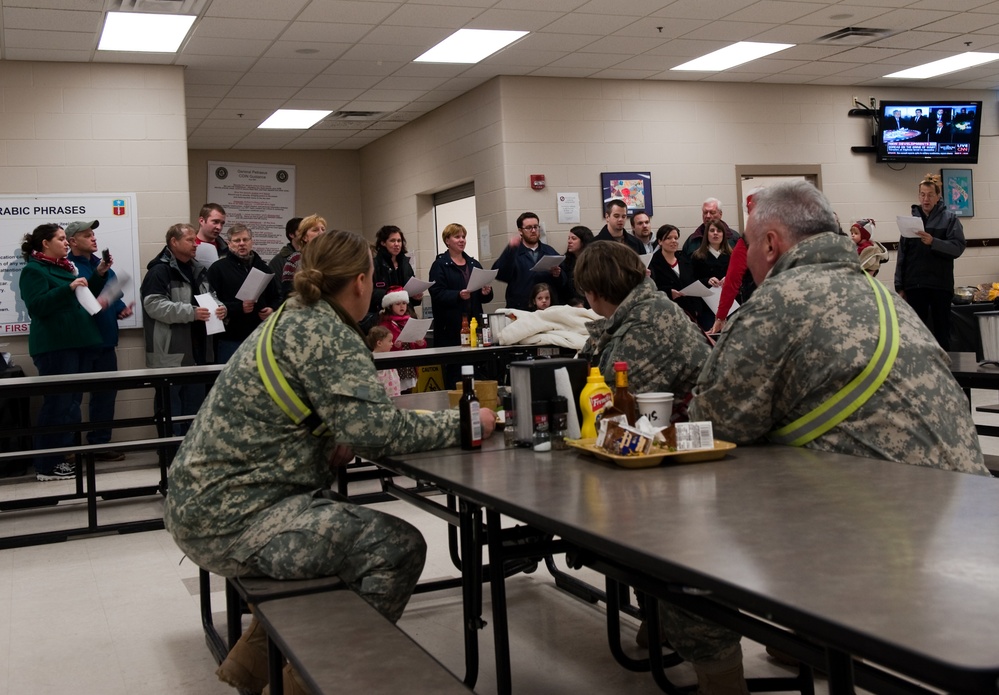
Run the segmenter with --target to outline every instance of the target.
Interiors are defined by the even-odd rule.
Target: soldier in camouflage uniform
[[[716,437],[744,444],[760,443],[766,435],[814,410],[838,392],[870,363],[880,334],[876,295],[866,278],[851,240],[838,233],[838,225],[825,197],[807,182],[790,182],[758,192],[746,231],[749,267],[759,286],[750,301],[732,316],[700,375],[689,410],[692,420],[712,420]],[[947,357],[908,304],[891,294],[898,316],[900,347],[886,380],[858,409],[839,424],[805,444],[816,449],[987,475],[967,401],[947,368]],[[666,634],[679,653],[696,666],[700,692],[748,694],[742,674],[740,635],[677,608],[660,604]]]
[[[376,376],[376,369],[355,322],[366,313],[372,289],[370,248],[360,236],[346,232],[328,232],[307,244],[294,295],[270,321],[276,321],[270,350],[291,389],[328,428],[327,436],[315,436],[310,428],[295,424],[265,387],[255,355],[263,325],[242,344],[219,377],[184,440],[170,471],[164,522],[180,548],[201,567],[224,576],[262,575],[280,579],[299,579],[336,575],[393,622],[399,618],[422,571],[426,547],[420,532],[400,519],[362,507],[329,499],[321,493],[334,479],[330,461],[346,460],[344,446],[371,459],[386,455],[454,446],[458,443],[458,412],[424,413],[396,410]],[[233,685],[258,693],[266,682],[266,650],[255,620],[220,668],[219,677]],[[492,431],[491,412],[484,412],[484,434]]]
[[[752,300],[732,318],[701,373],[691,405],[692,418],[713,421],[716,437],[742,444],[759,442],[769,433],[812,411],[843,387],[869,364],[879,339],[877,302],[849,240],[835,233],[838,229],[827,201],[812,185],[797,184],[766,189],[756,201],[767,208],[753,210],[754,234],[747,228],[750,267],[760,286]],[[809,448],[983,475],[987,474],[967,400],[948,369],[949,359],[910,307],[892,295],[899,322],[900,348],[886,381],[859,409],[840,424],[806,444]]]
[[[642,391],[667,391],[675,393],[674,404],[681,405],[693,387],[710,350],[705,338],[684,312],[646,277],[645,267],[638,255],[626,246],[615,242],[601,241],[589,244],[580,255],[575,270],[574,281],[579,291],[584,293],[592,308],[604,318],[586,324],[590,335],[580,354],[600,370],[609,385],[614,384],[614,361],[627,361],[630,384],[640,385]]]

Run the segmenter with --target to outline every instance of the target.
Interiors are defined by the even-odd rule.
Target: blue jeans
[[[187,384],[170,386],[171,418],[180,415],[195,415],[206,397],[206,389],[204,384]],[[186,434],[190,426],[190,421],[173,424],[173,436],[182,436]]]
[[[219,339],[216,345],[215,364],[226,364],[232,356],[241,345],[243,341],[238,341]]]
[[[40,376],[83,373],[89,371],[95,357],[95,350],[91,348],[75,348],[52,351],[33,356],[32,359]],[[44,396],[38,419],[38,427],[78,424],[81,422],[80,402],[82,398],[78,393],[57,393]],[[73,446],[74,432],[67,430],[62,432],[34,435],[34,445],[36,449]],[[59,456],[40,456],[34,459],[35,473],[50,474],[63,459]]]

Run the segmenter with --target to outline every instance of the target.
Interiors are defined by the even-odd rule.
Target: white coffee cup
[[[673,393],[667,392],[653,392],[636,395],[637,407],[640,415],[646,416],[652,426],[659,428],[669,426],[673,401]]]

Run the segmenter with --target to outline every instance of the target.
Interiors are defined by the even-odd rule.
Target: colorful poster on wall
[[[253,234],[254,249],[265,261],[269,261],[287,242],[285,235],[285,225],[288,219],[295,217],[295,165],[208,161],[207,201],[221,205],[226,211],[225,233],[231,225],[238,222],[248,226]]]
[[[99,225],[95,232],[99,250],[107,248],[114,259],[113,268],[122,282],[123,302],[139,307],[139,284],[141,280],[138,248],[138,217],[135,193],[91,194],[67,194],[33,196],[21,195],[0,195],[0,239],[4,240],[0,253],[0,335],[28,335],[30,323],[27,309],[19,295],[20,272],[25,263],[21,249],[23,237],[41,224],[54,223],[64,227],[74,221],[98,221]],[[119,321],[120,328],[136,328],[141,326],[142,311],[138,310],[131,317]]]

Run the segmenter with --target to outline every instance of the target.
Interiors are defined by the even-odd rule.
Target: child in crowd
[[[367,344],[372,353],[391,352],[393,344],[392,333],[386,328],[382,326],[373,326],[367,336]],[[387,393],[390,397],[401,395],[400,377],[396,369],[377,370],[378,378],[385,388]]]
[[[409,293],[401,286],[392,286],[382,299],[383,310],[380,316],[380,325],[389,330],[392,338],[392,350],[418,349],[427,347],[426,339],[411,343],[403,343],[398,341],[399,336],[409,319]],[[402,393],[408,392],[417,384],[417,376],[415,368],[411,367],[399,369],[399,375]]]
[[[860,219],[851,225],[850,234],[852,239],[857,246],[858,255],[861,255],[865,249],[873,246],[872,235],[876,227],[874,219]]]
[[[529,311],[538,311],[543,310],[551,306],[551,287],[546,283],[539,283],[533,286],[528,307]]]

